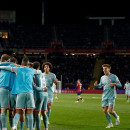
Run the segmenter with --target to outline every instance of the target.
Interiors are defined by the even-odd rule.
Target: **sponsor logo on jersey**
[[[113,80],[111,79],[110,77],[109,81]]]
[[[51,76],[48,78],[51,79]]]

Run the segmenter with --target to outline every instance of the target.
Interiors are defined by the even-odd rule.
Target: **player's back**
[[[42,72],[39,74],[35,75],[35,82],[37,87],[45,88],[46,86],[45,76],[44,76]],[[41,95],[47,96],[49,94],[46,92],[39,92],[37,91],[35,92],[37,97]]]
[[[27,92],[32,92],[33,94],[32,82],[33,84],[33,69],[28,67],[17,67],[17,80],[16,80],[19,91],[18,93]]]

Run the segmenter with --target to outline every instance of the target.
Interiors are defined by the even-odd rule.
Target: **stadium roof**
[[[0,4],[0,10],[16,10],[16,13],[17,21],[20,22],[36,23],[40,23],[41,21],[42,1],[44,1],[45,5],[45,23],[85,23],[86,21],[86,17],[126,17],[130,18],[130,8],[127,7],[127,3],[120,2],[113,4],[115,3],[108,1],[110,2],[104,1],[105,2],[96,1],[90,0],[92,1],[76,1],[72,2],[65,0],[58,1],[58,0],[51,1],[49,0],[27,1],[28,0],[17,1],[5,0],[7,1],[2,0]]]

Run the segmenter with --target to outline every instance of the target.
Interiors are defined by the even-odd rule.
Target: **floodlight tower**
[[[90,20],[98,20],[99,21],[99,25],[102,25],[102,21],[105,20],[111,20],[111,25],[114,25],[115,20],[122,20],[126,18],[124,17],[86,17]]]

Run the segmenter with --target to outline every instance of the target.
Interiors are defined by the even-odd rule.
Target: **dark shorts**
[[[82,92],[77,92],[77,95],[80,95],[81,93]]]

